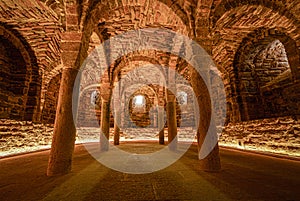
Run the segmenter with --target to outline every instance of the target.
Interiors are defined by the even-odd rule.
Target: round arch
[[[119,16],[115,14],[113,15],[109,15],[109,12],[115,12],[115,5],[111,5],[115,3],[104,2],[106,3],[100,2],[95,3],[89,6],[88,13],[90,13],[84,20],[83,33],[81,43],[80,52],[85,56],[78,57],[76,62],[76,66],[80,67],[84,60],[87,56],[87,52],[89,45],[90,38],[95,29],[101,29],[101,41],[107,40],[111,36],[107,32],[108,28],[105,28],[105,20],[114,19],[109,16]],[[182,20],[182,17],[187,15],[185,14],[178,14],[175,12],[183,12],[182,9],[178,9],[177,11],[172,9],[176,5],[170,4],[171,8],[169,7],[176,17],[176,19],[181,25],[179,26],[184,26],[187,30],[187,34],[191,33],[190,28],[189,17],[184,17],[185,20]],[[144,28],[154,26],[152,27],[160,27],[164,25],[169,29],[174,31],[178,31],[178,27],[179,25],[175,26],[171,26],[168,24],[163,24],[157,25],[159,24],[151,25],[151,23],[148,25],[142,25],[138,27],[132,27],[132,29]],[[128,10],[128,6],[136,7],[135,6],[141,7],[141,5],[124,5],[117,8],[123,10],[122,12],[127,12],[131,15],[132,13]],[[104,21],[99,23],[99,19],[100,20]],[[144,18],[145,21],[149,19]],[[168,5],[163,3],[161,4]],[[160,1],[157,2],[162,3]],[[130,22],[133,24],[135,23]],[[120,12],[119,13],[120,16]]]
[[[240,107],[237,92],[238,94],[237,82],[238,82],[233,65],[236,54],[240,45],[244,43],[243,39],[248,37],[253,32],[260,29],[273,30],[273,31],[278,30],[285,35],[282,40],[285,46],[290,43],[294,40],[296,44],[299,44],[298,39],[299,27],[294,18],[290,19],[276,11],[262,5],[253,4],[245,5],[238,5],[233,10],[230,6],[218,20],[214,26],[212,34],[214,45],[212,51],[213,59],[222,73],[223,80],[226,86],[225,88],[227,95],[227,107],[228,115],[227,122],[237,122],[241,120]],[[291,62],[290,66],[296,66],[297,59],[289,58]],[[291,67],[294,69],[293,75],[297,75],[298,67]],[[257,10],[257,14],[253,14],[253,10]],[[271,18],[276,18],[276,20],[267,20]],[[243,27],[239,29],[238,27]]]
[[[288,97],[283,97],[281,96],[287,92],[282,88],[288,88],[299,76],[298,68],[300,64],[299,55],[299,51],[295,41],[280,30],[276,29],[258,29],[251,33],[245,38],[243,40],[237,51],[233,64],[237,87],[237,99],[241,114],[241,120],[248,120],[280,116],[291,115],[295,112],[289,109],[293,104],[288,99]]]
[[[17,108],[14,109],[14,105],[10,109],[6,109],[6,111],[10,111],[16,114],[11,117],[12,118],[16,118],[19,120],[29,120],[38,121],[40,113],[39,109],[41,89],[41,80],[38,66],[36,57],[33,50],[20,33],[15,30],[9,28],[9,25],[4,24],[0,24],[0,33],[1,41],[6,44],[6,45],[9,50],[9,54],[12,58],[11,63],[15,69],[10,73],[9,73],[11,77],[10,80],[11,83],[6,83],[11,86],[9,87],[12,92],[11,96],[15,98],[14,104]],[[15,66],[22,66],[23,64],[23,68],[15,68]],[[21,62],[19,64],[13,63],[19,61]]]
[[[210,16],[212,25],[212,28],[214,28],[217,22],[224,14],[230,10],[241,6],[248,5],[260,5],[268,8],[273,10],[277,12],[281,15],[293,20],[295,24],[299,24],[299,21],[296,16],[292,13],[288,9],[285,1],[281,1],[263,0],[240,1],[232,0],[223,0],[217,5],[212,4],[214,8],[216,5],[216,8],[211,12]]]
[[[300,45],[296,44],[300,42],[300,40],[296,41],[286,34],[284,29],[278,28],[274,28],[270,29],[266,28],[258,28],[252,32],[247,35],[242,41],[239,46],[236,52],[234,59],[234,63],[236,64],[241,56],[245,53],[245,49],[249,49],[251,46],[255,46],[257,44],[262,41],[264,41],[263,47],[264,45],[265,47],[269,43],[275,40],[279,40],[283,45],[285,49],[291,71],[294,79],[300,78],[299,65],[300,67]]]

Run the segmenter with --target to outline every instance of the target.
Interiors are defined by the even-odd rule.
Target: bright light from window
[[[183,91],[179,91],[181,92],[177,92],[177,99],[180,105],[186,105],[187,103],[187,93]]]
[[[91,94],[91,95],[90,99],[91,97],[90,101],[92,105],[96,105],[97,101],[97,100],[99,97],[99,95],[97,91],[93,91]]]
[[[134,97],[134,102],[136,106],[140,106],[144,105],[144,96],[140,95]]]

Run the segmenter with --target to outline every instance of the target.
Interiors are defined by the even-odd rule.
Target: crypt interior
[[[300,111],[300,0],[0,0],[0,196],[0,200],[300,200]],[[137,160],[123,162],[130,167],[124,172],[101,163],[101,159],[117,148],[136,157],[151,153],[171,154],[172,162],[166,159],[161,163],[166,165],[160,168],[159,160],[154,164],[135,164]],[[111,156],[111,161],[120,164],[124,158]],[[95,149],[99,158],[94,156]]]

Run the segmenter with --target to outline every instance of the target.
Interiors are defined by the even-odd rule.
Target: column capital
[[[81,41],[82,36],[82,32],[74,31],[69,31],[61,33],[61,38],[62,42],[73,41]]]
[[[78,56],[80,52],[80,48],[81,42],[82,33],[78,32],[66,32],[61,34],[61,48],[62,52],[61,55],[61,60],[64,67],[69,68],[75,68],[75,64]]]

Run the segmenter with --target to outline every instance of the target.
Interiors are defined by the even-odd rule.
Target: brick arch
[[[297,43],[284,33],[277,29],[258,29],[248,35],[243,41],[237,50],[233,64],[237,88],[237,100],[239,104],[242,120],[249,120],[263,118],[267,118],[279,116],[292,115],[296,110],[292,111],[289,109],[289,105],[293,105],[287,97],[280,97],[286,92],[280,87],[289,87],[293,82],[292,76],[296,80],[298,75],[299,61],[299,50],[296,44]],[[272,51],[272,49],[277,47],[270,47],[270,45],[277,45],[278,50]],[[263,55],[271,51],[273,55]],[[274,55],[276,51],[280,55]]]
[[[22,55],[29,69],[31,70],[32,68],[31,64],[36,64],[37,62],[36,56],[34,55],[34,51],[33,51],[28,43],[27,43],[25,38],[23,38],[21,34],[15,30],[11,29],[9,25],[1,23],[0,24],[0,35],[7,39],[9,41],[16,47],[18,48]]]
[[[135,61],[142,61],[147,63],[161,66],[160,70],[162,74],[165,78],[166,73],[163,68],[163,67],[167,67],[169,66],[169,62],[171,58],[176,58],[176,66],[172,66],[173,70],[175,70],[181,75],[186,78],[186,80],[190,81],[189,68],[190,64],[185,60],[175,55],[155,50],[146,50],[148,51],[138,52],[134,52],[119,58],[111,65],[112,67],[113,79],[111,80],[115,80],[118,74],[122,68],[130,63],[130,62]]]
[[[13,29],[11,29],[9,25],[4,24],[0,24],[0,36],[11,43],[14,49],[18,51],[24,61],[26,69],[24,73],[25,73],[24,77],[18,79],[24,79],[24,83],[26,86],[21,93],[23,93],[22,101],[24,105],[22,117],[20,117],[20,120],[32,120],[37,121],[39,114],[39,107],[40,101],[39,99],[41,91],[41,80],[40,75],[39,68],[37,64],[37,60],[33,50],[32,50],[30,46],[20,33]]]
[[[123,68],[126,66],[127,66],[131,63],[129,62],[135,62],[139,61],[144,62],[150,64],[159,65],[163,64],[156,58],[152,57],[148,55],[136,54],[132,54],[134,55],[128,55],[121,58],[113,64],[113,71],[112,69],[113,75],[113,79],[111,80],[115,80],[118,75],[122,69]],[[164,77],[166,76],[164,71],[160,67],[160,70],[162,74]]]
[[[139,61],[143,61],[147,64],[161,65],[162,67],[160,70],[163,76],[165,77],[167,76],[164,67],[168,66],[169,60],[173,55],[163,53],[162,51],[151,51],[143,52],[143,55],[138,54],[138,52],[120,58],[120,61],[114,64],[114,69],[117,75],[123,67],[131,64],[131,62]],[[177,99],[176,103],[177,125],[180,126],[181,124],[187,126],[194,126],[195,120],[193,117],[193,111],[194,103],[192,100],[192,94],[189,94],[189,100],[187,105],[183,106],[186,110],[190,112],[190,114],[182,113],[180,104]],[[178,61],[175,70],[185,78],[189,82],[191,82],[189,75],[189,70],[190,64],[183,59],[177,58]],[[158,96],[159,104],[160,106],[165,107],[166,105],[165,88],[161,86],[154,85],[152,89],[155,89]],[[181,86],[179,87],[182,89],[185,87]],[[184,121],[183,117],[187,117]]]
[[[196,97],[193,90],[191,86],[187,86],[182,84],[179,84],[177,87],[176,102],[176,106],[177,122],[178,126],[191,127],[197,126],[196,125],[196,116],[200,114],[196,114],[197,110],[195,110],[196,104]],[[185,96],[186,100],[185,104],[182,104],[180,97],[178,93]]]
[[[83,59],[87,56],[87,52],[89,45],[90,38],[95,29],[97,25],[103,26],[105,30],[105,25],[104,21],[103,21],[99,23],[99,20],[107,20],[112,19],[115,17],[111,18],[110,16],[115,16],[115,12],[116,10],[114,6],[112,5],[115,3],[105,2],[105,4],[102,2],[95,3],[94,1],[94,5],[90,5],[86,12],[90,14],[83,19],[82,25],[83,23],[83,28],[82,28],[84,33],[82,37],[80,51],[84,56],[78,57],[76,62],[76,66],[81,66],[79,65],[83,63]],[[174,12],[174,18],[179,19],[180,19],[179,22],[183,24],[183,26],[187,28],[188,32],[187,33],[191,32],[191,27],[189,26],[189,22],[187,23],[183,23],[182,18],[181,18],[177,15],[175,11]],[[177,30],[175,24],[174,26],[163,24],[161,24],[160,27],[166,26],[166,28],[171,29],[176,31]],[[102,32],[102,41],[107,39],[111,36]],[[128,5],[121,5],[123,6],[117,9],[129,10],[128,9]],[[140,28],[152,27],[148,25],[146,26],[141,26]],[[113,15],[108,14],[113,11]],[[131,22],[130,20],[127,22]],[[163,4],[166,5],[168,4]]]
[[[158,95],[155,90],[152,86],[146,86],[136,91],[129,97],[128,98],[128,108],[131,121],[136,125],[142,127],[146,127],[150,125],[151,121],[150,113],[149,113],[152,106],[159,101],[158,100]],[[131,106],[133,106],[133,97],[140,95],[144,96],[146,105],[143,107],[143,111],[135,111],[135,108]]]
[[[122,70],[128,66],[132,66],[130,68],[124,71],[130,70],[137,68],[141,65],[146,65],[150,64],[157,65],[161,65],[162,61],[159,60],[156,54],[152,55],[153,51],[149,51],[152,53],[147,52],[146,54],[140,54],[136,52],[122,57],[119,61],[114,64],[114,79],[116,82],[116,78],[122,78],[119,74]],[[149,107],[146,108],[146,111],[141,113],[137,115],[131,113],[132,111],[131,105],[132,97],[127,97],[128,101],[124,104],[129,104],[129,113],[131,117],[136,125],[144,127],[150,125],[150,122],[156,122],[153,126],[157,126],[157,116],[151,116],[149,112]],[[145,98],[149,101],[146,102],[151,102],[151,105],[155,104],[164,107],[166,103],[164,96],[164,87],[154,84],[149,84],[147,87],[151,92],[152,95]],[[161,73],[161,76],[166,77],[163,67],[160,67],[156,73]],[[146,95],[143,91],[137,90],[132,96],[139,94]],[[124,91],[123,87],[120,92],[125,99],[125,91]],[[124,124],[132,125],[131,122],[124,122]],[[139,117],[145,121],[138,122]],[[133,77],[130,77],[129,80],[134,79]],[[125,82],[130,85],[130,82]],[[141,116],[138,115],[143,115]],[[126,118],[127,119],[130,117]]]
[[[89,18],[93,18],[94,16],[93,15],[95,12],[99,12],[101,10],[103,13],[102,17],[103,16],[104,18],[109,17],[109,13],[110,11],[115,9],[116,8],[122,8],[127,9],[128,6],[145,6],[142,4],[147,4],[147,3],[151,4],[157,1],[151,1],[147,2],[143,1],[129,2],[125,4],[124,5],[122,1],[111,1],[107,0],[109,1],[90,1],[87,9],[81,9],[82,11],[86,10],[86,12],[92,14],[92,15],[86,15],[82,14],[82,16],[84,16],[87,18],[81,20],[85,21],[89,21]],[[188,27],[190,26],[190,19],[194,17],[188,15],[186,11],[185,11],[183,7],[185,5],[179,5],[179,2],[174,2],[166,0],[158,0],[157,2],[161,3],[169,8],[173,11],[175,15],[179,17],[184,24]],[[193,3],[190,1],[186,1],[191,4]],[[154,9],[159,9],[158,7]]]
[[[288,0],[281,1],[263,0],[252,0],[248,1],[236,0],[222,0],[221,2],[217,1],[211,6],[213,10],[210,15],[212,26],[214,28],[216,24],[219,19],[227,12],[232,9],[245,5],[261,5],[268,8],[280,13],[280,15],[287,17],[287,18],[292,20],[296,23],[294,24],[299,24],[298,16],[295,16],[295,14],[290,12],[291,9],[288,9],[286,3]],[[288,5],[291,6],[293,5]]]
[[[150,50],[145,52],[144,50],[143,54],[141,54],[139,52],[135,52],[125,56],[119,59],[119,61],[113,64],[114,68],[114,74],[115,72],[114,79],[112,80],[116,80],[116,76],[119,74],[120,70],[126,66],[130,65],[133,62],[145,62],[145,64],[150,64],[157,65],[161,66],[159,70],[160,70],[162,76],[166,78],[167,74],[166,69],[163,67],[167,67],[169,63],[170,58],[175,55],[173,55],[167,54],[160,51]],[[184,59],[178,58],[177,59],[177,65],[175,66],[173,70],[175,70],[180,74],[189,82],[191,81],[190,79],[189,68],[190,64],[186,61]],[[152,87],[157,91],[158,95],[159,105],[164,107],[166,105],[165,88],[161,86],[156,86],[156,85]],[[177,117],[177,122],[179,126],[181,122],[181,112],[180,107],[178,102],[176,103]],[[136,66],[132,67],[136,69]],[[188,108],[191,104],[189,102],[189,104]],[[184,125],[186,125],[186,122],[184,122]]]
[[[300,78],[299,65],[300,67],[300,39],[296,41],[289,36],[289,35],[285,33],[285,30],[278,28],[269,29],[265,28],[260,28],[256,30],[255,30],[249,34],[242,41],[239,47],[236,52],[234,60],[234,65],[237,63],[242,54],[246,54],[244,50],[252,46],[256,46],[254,45],[258,43],[258,41],[266,40],[269,42],[271,42],[277,39],[278,40],[283,44],[286,52],[290,68],[294,79]],[[296,44],[298,43],[299,45]]]
[[[130,30],[149,27],[158,28],[167,28],[173,30],[173,31],[182,33],[184,35],[190,35],[192,29],[188,23],[184,21],[171,9],[169,7],[163,8],[158,7],[152,10],[151,9],[152,13],[146,13],[146,15],[140,12],[147,12],[142,9],[146,9],[146,7],[138,5],[125,5],[109,10],[103,10],[99,8],[94,11],[94,24],[98,24],[98,27],[103,30],[105,28],[117,30],[118,33],[124,32]],[[128,26],[124,29],[120,26],[115,27],[115,23],[116,25],[118,20],[119,21]],[[104,41],[109,37],[104,36]],[[115,34],[111,34],[107,36],[113,36]],[[158,1],[152,1],[155,2],[160,2]]]
[[[51,71],[44,75],[43,83],[42,84],[41,105],[41,121],[44,123],[48,123],[53,124],[55,119],[55,113],[58,99],[58,95],[60,84],[62,73],[63,66],[64,65],[60,64],[53,69]]]
[[[60,64],[58,65],[48,73],[47,72],[47,76],[46,74],[45,77],[43,81],[44,83],[44,88],[42,89],[46,89],[53,78],[62,73],[63,67],[63,66],[64,65]]]
[[[241,120],[240,109],[238,105],[237,94],[237,89],[236,85],[237,81],[233,66],[234,57],[243,41],[253,30],[262,29],[272,29],[279,30],[291,39],[299,43],[298,41],[299,25],[292,19],[290,19],[276,11],[261,5],[251,5],[247,6],[243,5],[235,9],[229,9],[223,16],[221,20],[219,20],[212,33],[214,44],[212,52],[213,59],[222,73],[223,79],[225,84],[225,88],[227,96],[228,114],[228,121],[235,122]],[[253,9],[260,11],[255,16],[252,11]],[[267,19],[276,17],[276,21]],[[296,59],[290,58],[293,62]],[[268,12],[268,18],[265,17]],[[241,25],[242,29],[238,29]],[[295,66],[295,64],[291,64],[291,66]]]
[[[66,29],[66,9],[64,0],[39,0],[45,3],[50,9],[54,11],[59,19],[60,22],[63,28]]]
[[[101,118],[101,96],[99,88],[100,88],[100,83],[96,84],[94,84],[86,86],[80,90],[79,95],[79,107],[77,113],[77,121],[76,125],[80,127],[98,127],[100,126],[99,122]],[[93,93],[97,93],[95,97]],[[93,103],[92,100],[92,96],[93,98]],[[112,116],[111,119],[112,121]]]
[[[300,29],[299,24],[295,24],[293,20],[289,19],[282,15],[277,16],[279,13],[268,8],[262,6],[251,5],[246,7],[244,6],[239,7],[239,9],[235,9],[230,10],[224,14],[225,17],[218,21],[218,25],[212,32],[214,42],[213,55],[215,50],[219,56],[225,56],[220,52],[226,49],[228,53],[228,57],[233,61],[233,56],[232,52],[235,53],[242,42],[243,39],[253,32],[259,29],[271,29],[279,31],[284,34],[289,38],[296,41],[298,43],[299,39],[298,34]],[[261,18],[259,18],[251,12],[254,8],[260,10]],[[276,21],[268,19],[276,16]],[[266,13],[268,13],[268,17],[264,18]],[[227,69],[221,69],[222,72]],[[241,26],[241,29],[237,29]],[[228,47],[224,47],[226,44]],[[221,43],[225,43],[225,45]]]
[[[125,88],[127,87],[135,84],[140,81],[144,81],[149,83],[149,85],[155,85],[158,83],[164,85],[166,81],[167,80],[159,80],[160,77],[164,77],[162,78],[165,79],[165,75],[164,74],[163,69],[159,68],[154,70],[151,72],[147,72],[147,74],[143,74],[147,71],[144,71],[142,68],[140,72],[139,70],[139,66],[142,64],[143,65],[147,65],[152,64],[147,62],[141,61],[132,61],[128,63],[127,63],[126,67],[129,66],[131,66],[123,71],[125,75],[126,74],[133,70],[137,69],[137,74],[135,73],[130,74],[123,78],[122,82],[121,89],[120,93],[123,93]],[[142,75],[140,74],[141,72],[144,77],[145,78],[140,79],[139,75]],[[156,83],[151,83],[152,81]]]

